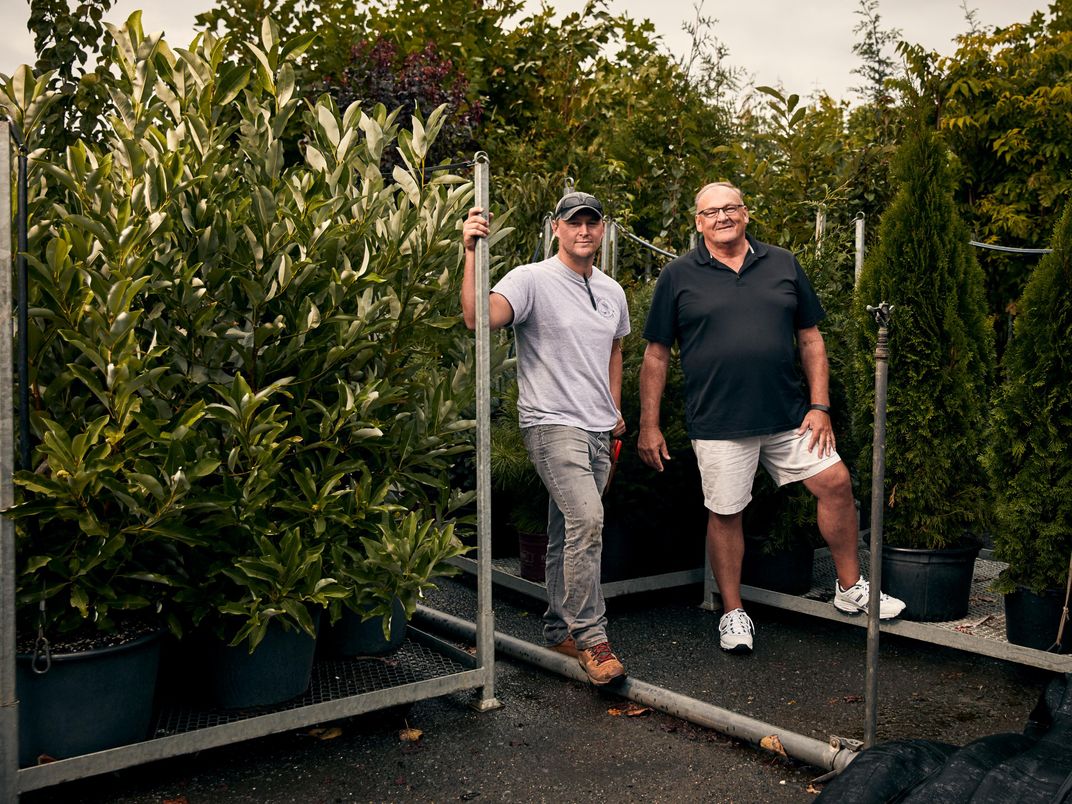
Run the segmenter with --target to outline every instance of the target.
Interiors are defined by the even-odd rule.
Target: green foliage
[[[1004,379],[995,397],[988,439],[987,463],[995,500],[995,557],[1009,563],[999,582],[1006,593],[1018,586],[1037,592],[1065,586],[1072,547],[1072,390],[1069,383],[1072,342],[1072,204],[1066,204],[1064,213],[1054,230],[1051,254],[1047,255],[1031,275],[1018,308],[1014,336],[1002,360]]]
[[[958,545],[972,531],[978,532],[988,524],[989,501],[980,458],[986,408],[993,372],[993,334],[986,317],[982,273],[967,243],[967,233],[955,210],[946,151],[934,135],[919,124],[909,131],[897,157],[898,193],[881,222],[879,245],[867,257],[859,285],[855,308],[859,357],[855,394],[857,438],[862,450],[858,464],[864,489],[870,486],[871,448],[868,434],[872,426],[874,405],[874,349],[878,332],[864,305],[888,301],[895,307],[889,333],[889,390],[887,411],[885,525],[889,545],[934,548]]]
[[[852,90],[866,97],[874,104],[882,104],[888,96],[886,81],[896,73],[897,64],[888,51],[900,40],[901,30],[896,28],[884,29],[881,25],[881,16],[878,12],[879,4],[878,0],[859,0],[859,8],[853,13],[860,18],[852,30],[859,38],[852,48],[853,53],[861,59],[862,64],[850,71],[864,79],[865,84]]]
[[[198,622],[254,647],[271,616],[307,628],[299,608],[326,605],[342,585],[350,600],[366,595],[349,563],[335,565],[336,546],[376,537],[387,549],[414,552],[413,539],[428,536],[436,551],[420,553],[418,568],[391,581],[406,601],[441,569],[441,558],[460,548],[446,522],[473,497],[448,482],[455,463],[472,450],[473,359],[471,342],[458,328],[457,222],[471,201],[473,188],[457,175],[426,175],[429,152],[446,119],[442,107],[404,128],[383,108],[337,110],[328,98],[307,105],[296,93],[294,61],[312,41],[307,34],[284,40],[268,20],[242,62],[229,61],[227,44],[207,33],[188,51],[172,51],[164,41],[143,35],[137,15],[115,30],[107,67],[116,74],[115,109],[99,144],[78,141],[57,159],[42,151],[31,160],[31,351],[35,471],[20,476],[20,600],[28,605],[43,594],[106,628],[110,608],[143,606],[145,583],[167,584],[174,592],[159,598],[176,631]],[[6,81],[5,108],[19,120],[48,93],[44,84],[25,71]],[[302,164],[285,165],[281,136],[294,119],[305,131]],[[48,510],[64,530],[44,544],[27,524]],[[419,527],[379,528],[382,514],[398,509],[420,514]],[[402,160],[388,180],[378,169],[383,152],[395,147]],[[49,618],[70,621],[68,610],[50,602]],[[88,570],[108,571],[108,590]]]
[[[87,63],[99,54],[105,31],[103,17],[113,5],[113,0],[81,0],[73,6],[68,0],[29,0],[30,14],[27,25],[33,36],[37,59],[35,70],[54,92],[45,121],[25,130],[34,133],[33,146],[60,150],[79,139],[91,138],[98,133],[108,107],[108,87],[112,76],[99,65],[91,72],[86,71]]]
[[[286,629],[293,622],[310,636],[315,637],[315,622],[310,613],[311,608],[325,608],[331,600],[346,598],[351,592],[333,578],[324,577],[321,564],[324,545],[305,542],[296,527],[283,534],[277,545],[267,536],[257,536],[251,554],[234,558],[232,566],[221,569],[221,574],[233,583],[236,589],[218,609],[222,614],[240,617],[241,624],[230,644],[235,646],[248,639],[250,654],[264,637],[272,620],[278,617]]]
[[[956,195],[975,240],[1034,249],[1045,243],[1056,223],[1061,200],[1072,193],[1072,128],[1067,124],[1072,111],[1072,9],[1067,2],[1051,3],[1049,18],[1039,10],[1026,22],[991,31],[976,31],[960,37],[955,55],[939,64],[945,75],[940,126],[948,144],[960,161],[960,175]],[[988,278],[991,313],[1004,315],[1022,291],[1029,272],[1022,260],[988,252],[982,257]]]
[[[843,135],[844,109],[825,96],[813,105],[804,104],[797,94],[786,95],[772,87],[760,87],[756,90],[763,98],[762,105],[749,106],[741,124],[749,134],[730,146],[715,149],[729,157],[726,173],[712,180],[728,180],[741,187],[746,196],[753,233],[761,239],[795,251],[802,249],[814,239],[816,213],[821,210],[829,217],[831,225],[848,222],[849,217],[846,203],[858,155],[848,148]]]
[[[385,516],[378,526],[378,533],[360,539],[364,550],[364,560],[352,569],[353,586],[362,589],[372,606],[352,607],[369,616],[382,617],[385,638],[389,636],[391,611],[395,598],[402,602],[407,620],[413,616],[417,604],[424,591],[434,587],[434,579],[456,574],[458,570],[446,561],[467,551],[454,534],[454,523],[440,525],[431,520],[423,519],[414,511],[404,515]]]
[[[941,65],[948,72],[941,127],[950,146],[961,160],[963,173],[958,189],[958,198],[969,211],[971,224],[980,238],[1008,244],[1023,243],[1034,247],[1044,242],[1056,223],[1060,201],[1072,191],[1072,133],[1066,123],[1072,104],[1072,9],[1065,2],[1052,3],[1049,18],[1037,11],[1028,22],[993,31],[962,35],[956,54]]]

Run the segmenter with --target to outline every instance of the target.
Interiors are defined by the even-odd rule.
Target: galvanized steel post
[[[618,257],[617,248],[617,224],[610,217],[604,217],[605,224],[601,248],[600,263],[601,270],[612,278],[616,278]]]
[[[862,212],[858,212],[855,221],[855,257],[854,280],[854,287],[858,286],[863,267],[865,252],[865,214]]]
[[[821,255],[822,243],[825,234],[826,218],[826,210],[824,205],[820,205],[817,209],[816,214],[815,228],[816,256]]]
[[[473,705],[482,711],[499,706],[494,694],[494,629],[491,576],[491,545],[490,406],[489,247],[486,237],[477,240],[475,256],[476,333],[476,361],[477,461],[477,543],[478,557],[477,660],[480,668],[486,672],[479,699]],[[488,217],[489,208],[489,160],[486,153],[478,152],[474,158],[475,206],[482,208]]]
[[[875,398],[870,529],[870,595],[868,611],[865,711],[865,749],[875,744],[877,725],[879,623],[881,586],[882,531],[883,527],[887,384],[888,358],[888,330],[892,306],[883,301],[877,306],[868,305],[866,309],[873,314],[878,325],[878,338],[875,351]]]
[[[14,523],[4,514],[13,504],[13,475],[15,460],[14,425],[12,298],[11,290],[12,260],[11,223],[11,134],[7,121],[0,123],[0,801],[17,801],[18,744],[18,706],[16,684],[15,581]],[[20,192],[20,206],[25,196]]]

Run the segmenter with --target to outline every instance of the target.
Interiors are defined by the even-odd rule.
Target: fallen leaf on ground
[[[764,737],[761,739],[760,744],[761,748],[771,751],[787,758],[787,754],[777,734]]]
[[[55,757],[43,753],[37,756],[37,764],[40,765],[48,764],[57,761]]]
[[[177,798],[163,799],[161,804],[188,804],[188,799],[184,796],[182,796]]]
[[[970,633],[975,628],[984,624],[993,619],[993,615],[989,614],[974,622],[965,623],[955,626],[953,630],[964,633]]]
[[[864,697],[860,695],[845,695],[842,700],[846,703],[859,703],[864,701]]]
[[[812,794],[818,794],[822,791],[817,788],[812,784],[808,784],[807,789],[806,787],[806,792]]]
[[[635,717],[645,715],[650,713],[652,709],[631,702],[624,705],[612,707],[607,712],[612,716],[618,716]]]
[[[343,735],[342,729],[338,727],[317,727],[306,732],[308,736],[314,737],[321,740],[331,740]]]
[[[419,729],[408,727],[399,731],[399,739],[404,742],[418,742],[424,733]]]

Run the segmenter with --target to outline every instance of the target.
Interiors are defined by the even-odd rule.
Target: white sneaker
[[[867,613],[870,599],[870,586],[868,581],[861,578],[852,586],[847,589],[842,589],[839,582],[835,581],[836,592],[832,603],[839,611],[851,614]],[[905,603],[901,600],[880,592],[880,619],[889,619],[897,617],[905,608]]]
[[[753,646],[753,635],[755,631],[752,621],[743,609],[738,608],[724,614],[720,619],[719,624],[720,647],[727,652],[738,653],[751,653]]]

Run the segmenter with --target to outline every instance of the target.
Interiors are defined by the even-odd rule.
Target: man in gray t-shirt
[[[517,344],[520,424],[529,455],[549,494],[546,575],[548,608],[544,616],[544,635],[551,649],[577,658],[594,684],[603,685],[625,676],[624,668],[610,648],[606,632],[605,606],[600,583],[603,512],[601,494],[610,471],[610,441],[627,429],[620,412],[622,369],[621,339],[630,329],[626,297],[619,283],[594,267],[604,228],[602,204],[593,196],[575,191],[562,197],[556,208],[552,228],[560,243],[557,254],[547,260],[514,268],[496,284],[489,296],[489,323],[492,330],[512,325]],[[482,209],[474,207],[463,225],[465,260],[461,299],[466,326],[475,328],[475,252],[477,240],[488,235],[490,227]]]

